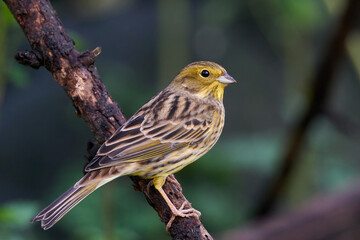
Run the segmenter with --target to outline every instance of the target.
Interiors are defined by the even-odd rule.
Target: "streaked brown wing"
[[[162,110],[167,114],[160,115],[154,110],[159,106],[156,103],[160,100],[154,99],[155,104],[150,102],[137,112],[124,126],[117,130],[115,134],[102,145],[98,151],[97,156],[86,166],[85,171],[89,171],[100,168],[112,166],[124,162],[131,162],[140,161],[157,158],[161,158],[174,151],[185,147],[194,142],[201,140],[208,131],[212,122],[199,115],[189,116],[189,114],[183,117],[179,116],[174,119],[168,119],[168,115],[184,109],[186,104],[180,104],[179,98],[176,97],[177,101],[176,108],[174,102],[174,98],[169,97],[168,99],[162,101]],[[173,111],[174,107],[177,110]],[[189,108],[188,104],[186,107]]]

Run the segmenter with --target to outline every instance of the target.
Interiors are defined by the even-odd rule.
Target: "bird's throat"
[[[197,94],[201,97],[206,98],[214,98],[214,99],[222,102],[223,100],[224,89],[225,85],[221,84],[221,85],[217,83],[214,82],[209,86],[205,88]]]

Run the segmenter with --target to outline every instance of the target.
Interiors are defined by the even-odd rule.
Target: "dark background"
[[[286,150],[289,135],[311,99],[311,81],[347,2],[342,0],[266,0],[192,1],[160,0],[156,1],[134,0],[78,0],[74,1],[51,1],[69,34],[75,40],[78,51],[91,50],[100,45],[102,52],[96,59],[96,66],[110,93],[128,118],[151,97],[166,86],[182,67],[193,61],[210,60],[219,63],[237,80],[238,84],[229,86],[225,92],[226,124],[220,140],[211,151],[195,163],[176,174],[186,196],[196,209],[202,211],[202,221],[210,233],[219,238],[229,230],[249,225],[257,219],[254,215],[281,163],[281,157]],[[147,239],[169,239],[159,218],[140,193],[133,190],[131,181],[126,177],[116,180],[89,196],[50,230],[44,232],[38,224],[30,224],[29,219],[67,189],[81,177],[86,155],[86,143],[94,139],[87,125],[76,116],[73,106],[61,88],[44,68],[36,70],[18,64],[13,57],[17,51],[30,49],[23,33],[8,11],[4,3],[0,3],[0,239],[122,239],[128,240]],[[360,165],[360,87],[359,83],[360,65],[360,30],[357,24],[346,39],[346,51],[336,69],[330,96],[325,105],[326,114],[319,115],[311,124],[296,165],[287,182],[286,188],[275,203],[274,212],[284,212],[304,205],[316,196],[333,193],[352,186],[359,179]]]

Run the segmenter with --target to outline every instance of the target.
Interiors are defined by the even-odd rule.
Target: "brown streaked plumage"
[[[162,189],[167,176],[178,171],[199,158],[212,148],[220,136],[224,123],[225,112],[222,100],[225,86],[236,81],[219,65],[212,62],[195,62],[186,66],[167,87],[143,106],[99,148],[97,154],[85,168],[86,174],[76,184],[34,217],[31,221],[41,221],[41,226],[45,229],[50,228],[78,203],[96,189],[119,176],[132,175],[152,179],[155,187],[162,195],[170,208],[174,216],[187,217],[200,214],[195,209],[176,209]]]

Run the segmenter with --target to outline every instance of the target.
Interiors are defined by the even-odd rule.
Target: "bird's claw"
[[[166,226],[166,231],[169,232],[169,230],[172,224],[176,217],[188,218],[189,217],[194,217],[198,219],[200,218],[201,214],[201,212],[193,208],[192,207],[188,209],[184,209],[185,205],[190,202],[186,201],[184,201],[179,209],[176,209],[176,212],[172,211],[172,215],[169,221]]]

